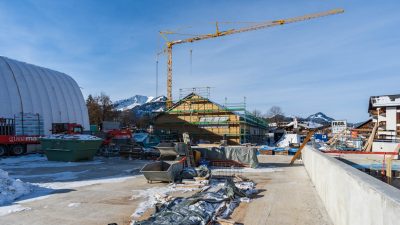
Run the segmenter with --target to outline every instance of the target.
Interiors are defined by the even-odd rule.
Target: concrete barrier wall
[[[326,155],[314,149],[310,145],[302,150],[303,163],[306,169],[332,221],[336,225],[396,225],[400,224],[400,190],[397,189],[336,159]]]

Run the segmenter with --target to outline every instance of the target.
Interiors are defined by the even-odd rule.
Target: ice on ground
[[[88,172],[90,170],[84,170],[86,171],[73,172],[69,171],[56,173],[48,174],[27,175],[11,175],[11,177],[16,178],[22,179],[25,178],[30,178],[41,177],[52,178],[52,180],[57,181],[63,181],[76,179],[81,174]]]
[[[138,176],[120,177],[113,177],[100,179],[86,180],[81,181],[63,182],[40,183],[36,183],[34,184],[40,187],[52,189],[68,189],[75,188],[92,185],[99,184],[110,183],[114,183],[123,182],[130,179],[134,179],[139,176],[143,176],[141,175],[136,175]]]
[[[22,182],[21,180],[17,179],[16,180],[8,176],[8,172],[5,171],[0,169],[0,206],[11,203],[16,199],[33,191],[33,187],[31,184]]]
[[[68,207],[72,207],[75,208],[80,206],[82,204],[80,203],[72,203],[68,204]]]
[[[259,167],[255,168],[247,168],[239,169],[239,172],[246,173],[260,173],[273,172],[277,172],[282,171],[284,170],[279,168],[273,167]]]
[[[159,196],[166,196],[169,192],[170,194],[171,190],[170,186],[166,186],[168,187],[155,187],[144,190],[133,190],[133,194],[131,198],[131,200],[139,198],[145,198],[145,200],[139,204],[139,205],[135,211],[130,217],[137,218],[139,217],[150,208],[154,207],[155,205],[158,201]]]
[[[240,168],[236,167],[233,169],[228,167],[226,168],[212,168],[211,172],[214,173],[221,173],[228,172],[240,174],[241,173],[260,173],[277,172],[282,171],[284,170],[279,168],[273,167],[266,167],[248,168]]]
[[[11,213],[19,212],[24,211],[31,210],[31,208],[29,207],[24,207],[20,205],[12,205],[8,206],[2,206],[0,209],[0,217]]]
[[[69,140],[103,140],[100,138],[95,136],[82,134],[52,134],[54,135],[45,136],[44,139],[52,139]]]
[[[99,160],[80,162],[64,162],[48,161],[46,157],[40,154],[34,154],[30,155],[15,157],[9,157],[4,159],[0,159],[0,167],[4,169],[11,168],[39,168],[60,167],[72,167],[86,165],[93,165],[102,164],[103,162]]]

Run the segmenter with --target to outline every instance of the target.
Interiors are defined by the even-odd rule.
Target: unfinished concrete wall
[[[366,225],[391,225],[400,224],[400,190],[399,190],[376,179],[344,163],[316,150],[308,146],[303,151],[303,161],[306,169],[332,221],[336,225],[355,225],[359,224]]]

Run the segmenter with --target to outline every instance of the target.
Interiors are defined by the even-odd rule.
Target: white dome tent
[[[43,119],[45,135],[49,134],[53,123],[77,123],[82,125],[85,129],[89,129],[89,121],[87,108],[82,94],[77,83],[69,76],[63,73],[0,56],[0,118],[13,118],[15,115],[23,113],[32,113],[41,115]]]

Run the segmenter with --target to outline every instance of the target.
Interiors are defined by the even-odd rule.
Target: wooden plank
[[[326,144],[331,145],[335,143],[340,135],[341,135],[346,131],[348,130],[346,129],[345,129],[340,132],[334,135]]]
[[[222,218],[218,218],[216,222],[221,225],[235,225],[238,224],[234,221],[223,219]]]
[[[374,139],[377,129],[379,125],[377,122],[376,122],[370,135],[367,142],[364,147],[363,150],[363,151],[370,152],[372,148],[372,143]]]
[[[289,165],[293,165],[294,161],[300,156],[302,150],[305,146],[310,140],[313,135],[314,135],[315,131],[316,130],[310,130],[308,134],[304,140],[302,144],[298,150],[292,158],[292,159]]]
[[[391,184],[392,182],[392,161],[394,157],[392,154],[391,156],[389,156],[386,160],[386,179],[388,184]],[[386,157],[385,155],[384,157]]]
[[[387,182],[388,184],[392,184],[392,179],[393,181],[392,174],[392,160],[394,159],[394,155],[390,155],[387,159],[386,164],[386,174]],[[399,153],[400,147],[400,143],[393,152],[397,155]]]

